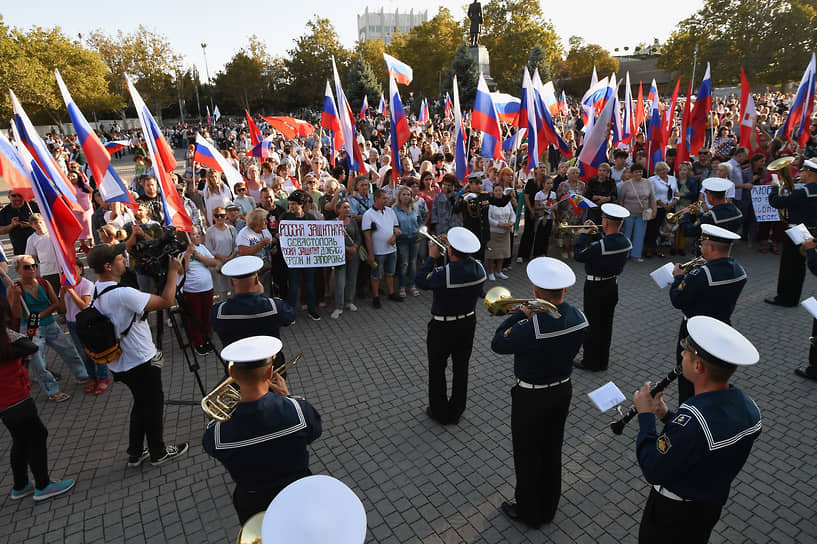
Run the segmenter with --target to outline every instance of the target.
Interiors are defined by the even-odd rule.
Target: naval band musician
[[[230,418],[224,422],[209,422],[202,440],[204,450],[226,467],[236,484],[232,502],[242,525],[254,514],[264,511],[279,492],[289,484],[303,477],[310,475],[308,445],[322,434],[321,417],[308,401],[300,397],[291,396],[285,380],[273,370],[272,361],[283,345],[279,339],[268,336],[253,336],[233,342],[222,350],[221,358],[230,363],[230,374],[239,384],[241,398]]]
[[[599,371],[608,369],[610,347],[615,309],[618,301],[618,291],[617,278],[622,272],[628,258],[628,253],[632,248],[631,242],[621,231],[623,220],[631,214],[627,209],[617,204],[607,203],[601,205],[602,222],[601,227],[603,234],[600,239],[592,241],[589,230],[579,230],[580,235],[574,246],[575,261],[585,263],[586,279],[584,286],[584,312],[589,323],[589,331],[584,342],[582,361],[574,362],[574,367],[584,370]],[[592,227],[593,222],[589,220],[585,223]]]
[[[817,225],[817,161],[805,160],[802,165],[800,172],[800,182],[804,184],[803,188],[795,189],[790,195],[780,196],[778,182],[773,181],[769,196],[769,204],[776,209],[788,209],[788,223],[792,225],[803,224],[813,230]],[[784,236],[779,271],[776,296],[772,298],[766,298],[765,302],[775,305],[787,307],[797,306],[799,302],[805,277],[805,272],[804,268],[805,260],[799,249],[788,236]]]
[[[471,256],[480,250],[480,242],[476,235],[464,227],[452,227],[447,234],[449,263],[441,267],[433,267],[440,256],[440,247],[429,241],[429,257],[417,273],[415,283],[418,288],[433,291],[431,311],[432,315],[428,324],[427,345],[429,372],[429,405],[426,410],[427,416],[443,424],[457,424],[465,409],[468,379],[468,365],[472,350],[476,324],[475,305],[482,296],[482,289],[487,276],[482,264]],[[452,393],[448,399],[445,372],[449,355],[452,361]]]
[[[817,318],[813,320],[812,331],[812,335],[810,339],[810,346],[807,366],[804,368],[797,367],[794,373],[801,377],[812,380],[817,381]],[[817,241],[813,238],[806,241],[802,244],[806,251],[807,265],[811,273],[817,276]]]
[[[758,352],[749,340],[727,324],[708,316],[695,316],[688,321],[689,336],[682,340],[683,357],[682,372],[694,385],[694,394],[675,412],[669,411],[661,393],[651,397],[648,382],[635,393],[633,400],[638,413],[637,459],[646,480],[653,485],[643,513],[639,533],[639,542],[643,544],[663,543],[706,544],[728,498],[731,484],[747,460],[754,441],[761,433],[761,414],[753,400],[737,387],[729,384],[729,379],[738,366],[753,365],[759,360]],[[656,417],[665,424],[660,436],[656,427]]]
[[[703,224],[701,236],[701,253],[707,264],[687,272],[677,263],[673,271],[674,281],[670,289],[670,299],[674,307],[682,310],[684,315],[679,332],[679,342],[687,336],[687,320],[694,316],[705,315],[729,323],[738,298],[747,281],[746,273],[740,264],[730,255],[732,243],[741,237],[737,234],[715,225]],[[679,404],[693,395],[692,384],[682,376],[678,377]],[[676,365],[681,365],[682,351],[680,344],[676,349]]]
[[[741,212],[734,203],[728,201],[726,196],[727,192],[734,185],[727,179],[711,177],[703,180],[702,185],[706,198],[706,202],[712,207],[696,219],[696,216],[688,212],[683,215],[680,227],[681,232],[685,237],[694,238],[700,237],[702,225],[706,224],[715,225],[733,232],[739,232],[743,217]]]
[[[547,312],[535,312],[524,306],[506,319],[497,329],[491,345],[494,352],[502,354],[513,354],[516,384],[511,390],[512,403],[511,412],[512,443],[516,479],[515,502],[504,502],[501,507],[506,516],[535,528],[552,521],[557,509],[561,492],[561,453],[564,437],[564,427],[572,396],[571,373],[573,360],[584,340],[588,323],[583,313],[565,301],[566,290],[576,282],[575,275],[569,266],[558,259],[539,257],[529,262],[526,273],[533,286],[534,296],[555,305],[560,315],[556,317]]]

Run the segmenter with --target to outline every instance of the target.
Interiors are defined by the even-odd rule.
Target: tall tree
[[[105,77],[107,69],[101,57],[96,53],[69,39],[59,27],[47,29],[34,27],[27,31],[6,26],[0,17],[0,89],[0,118],[8,120],[12,114],[10,98],[5,89],[13,90],[34,122],[59,122],[68,118],[64,103],[57,87],[54,69],[59,69],[77,105],[91,117],[93,112],[114,111],[124,104],[123,98],[108,92]]]
[[[690,75],[695,46],[698,46],[698,60],[710,62],[713,82],[735,82],[739,80],[740,69],[742,65],[752,81],[771,84],[781,84],[787,81],[799,80],[812,52],[817,50],[817,6],[813,0],[761,0],[754,2],[744,2],[740,0],[705,0],[703,7],[696,13],[680,22],[664,47],[658,67]]]
[[[620,62],[611,56],[609,52],[599,45],[593,44],[585,44],[583,39],[573,35],[570,39],[571,48],[562,66],[561,76],[571,80],[563,85],[568,93],[580,96],[589,86],[594,65],[600,78],[618,71]]]
[[[271,85],[276,81],[272,71],[273,59],[269,54],[265,45],[256,35],[252,35],[247,45],[238,51],[219,73],[215,77],[215,93],[224,112],[240,113],[244,109],[255,111],[259,110],[271,97]]]
[[[388,80],[387,71],[383,57],[383,53],[386,52],[386,46],[382,39],[378,38],[375,40],[369,39],[361,42],[361,41],[356,42],[355,49],[356,56],[362,56],[368,63],[372,69],[376,79],[378,81],[385,85],[388,85]]]
[[[448,76],[446,84],[446,90],[450,90],[452,86],[453,75],[457,76],[458,85],[461,107],[466,110],[472,108],[474,103],[479,76],[477,63],[473,57],[469,54],[467,46],[464,42],[457,49],[451,64],[451,68],[448,72]]]
[[[537,46],[544,50],[547,61],[550,65],[554,65],[561,60],[563,52],[561,41],[550,20],[545,18],[540,2],[532,2],[524,0],[493,0],[483,6],[485,22],[484,35],[481,41],[490,51],[491,75],[497,83],[499,91],[516,93],[519,79],[525,64],[524,52],[530,51]]]
[[[362,55],[358,55],[355,59],[350,70],[347,85],[348,87],[347,96],[354,111],[359,111],[362,106],[364,95],[368,97],[368,103],[376,108],[382,89],[381,85],[377,80],[372,67]]]
[[[284,61],[289,77],[287,92],[289,106],[293,108],[306,106],[311,107],[319,107],[322,102],[326,79],[333,80],[331,58],[335,58],[341,77],[345,74],[348,68],[350,53],[341,45],[336,31],[329,19],[316,16],[306,24],[306,33],[295,40],[295,48],[289,51],[289,58]]]

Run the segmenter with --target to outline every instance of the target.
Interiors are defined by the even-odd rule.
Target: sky
[[[405,3],[392,0],[314,0],[310,2],[274,0],[270,2],[224,2],[220,0],[199,0],[184,2],[176,0],[142,0],[130,4],[105,3],[94,0],[30,0],[5,2],[0,11],[6,25],[25,28],[37,25],[44,27],[61,26],[67,35],[75,38],[80,33],[86,36],[97,27],[112,35],[119,29],[129,33],[141,24],[168,37],[175,50],[183,55],[186,67],[196,63],[202,76],[208,71],[212,77],[246,43],[249,36],[255,34],[266,43],[271,54],[284,56],[294,45],[294,39],[305,33],[305,23],[316,14],[331,19],[344,46],[352,48],[357,38],[357,16],[367,7],[372,11],[408,10],[407,4],[417,11],[427,10],[430,20],[441,5],[447,7],[456,18],[463,18],[469,1],[411,0]],[[610,51],[644,42],[651,43],[655,37],[664,42],[678,22],[700,9],[704,0],[656,0],[646,3],[641,0],[582,0],[578,9],[572,2],[540,1],[546,17],[551,20],[566,49],[569,36],[580,35],[586,42],[599,44]],[[206,43],[206,68],[201,43]],[[238,7],[225,11],[224,5]],[[640,23],[632,22],[640,16]]]

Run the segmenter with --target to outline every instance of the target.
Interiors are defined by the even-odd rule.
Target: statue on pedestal
[[[470,38],[469,43],[470,47],[477,47],[482,24],[483,24],[483,16],[482,7],[479,1],[475,0],[472,4],[470,4],[467,15],[470,21]]]

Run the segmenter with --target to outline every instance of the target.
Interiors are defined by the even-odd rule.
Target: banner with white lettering
[[[287,266],[293,268],[332,267],[345,264],[345,237],[343,224],[339,221],[299,221],[285,220],[280,222],[278,232],[281,251]]]
[[[757,185],[752,187],[751,194],[752,204],[757,222],[767,222],[780,221],[779,211],[768,204],[768,200],[772,185]]]

